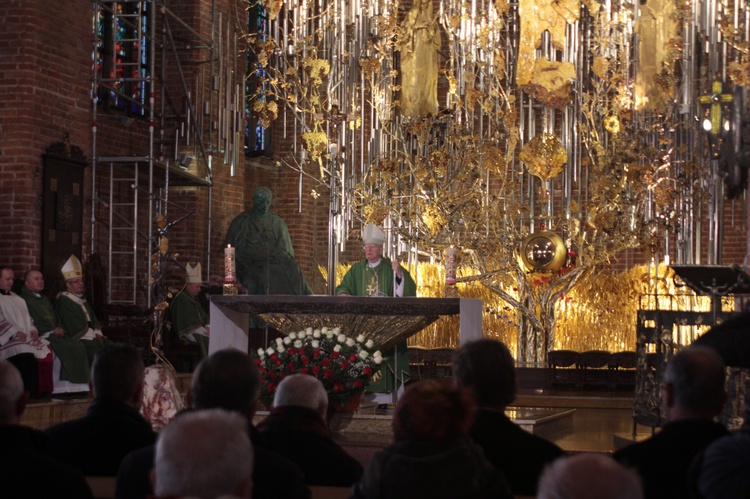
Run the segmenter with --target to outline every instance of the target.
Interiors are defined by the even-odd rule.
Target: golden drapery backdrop
[[[638,265],[627,271],[617,273],[607,270],[593,272],[583,277],[573,289],[559,300],[555,308],[554,336],[553,349],[620,351],[635,351],[636,337],[636,317],[638,309],[683,310],[707,312],[711,310],[710,297],[698,296],[688,288],[675,286],[673,270],[665,265],[653,266]],[[512,352],[518,351],[519,314],[493,292],[478,282],[455,284],[459,296],[465,298],[480,298],[483,302],[483,337],[501,340]],[[429,348],[449,347],[459,348],[459,316],[443,317],[410,339],[409,344]],[[423,262],[410,272],[416,277],[418,297],[441,297],[452,294],[445,282],[445,273],[443,265]],[[688,338],[698,336],[707,330],[707,326],[685,326],[675,331],[677,344],[688,344]],[[349,266],[340,264],[337,269],[337,283],[342,279]],[[729,298],[723,298],[723,310],[733,310],[733,301]],[[459,266],[459,275],[469,275],[475,272]],[[541,275],[536,285],[546,286]],[[321,274],[327,279],[326,268],[320,267]],[[508,289],[513,292],[513,284],[509,282]]]

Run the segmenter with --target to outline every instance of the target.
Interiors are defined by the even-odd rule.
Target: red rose
[[[295,371],[295,364],[290,362],[290,363],[287,364],[287,370],[290,371]]]
[[[256,358],[255,361],[258,366],[262,366],[262,360],[260,358]]]
[[[295,350],[293,347],[291,347],[287,350],[290,355],[294,355],[296,351]]]
[[[355,380],[353,384],[354,387],[356,388],[360,388],[364,385],[363,384],[361,380]]]
[[[372,371],[371,367],[367,366],[365,366],[363,370],[363,374],[368,376],[372,375],[373,371]]]
[[[332,353],[332,358],[334,359],[338,359],[340,355],[340,354],[341,353],[333,351],[335,352]]]
[[[349,365],[349,363],[345,360],[343,360],[340,365],[341,369],[346,369]]]
[[[313,350],[313,354],[312,354],[315,359],[319,358],[320,354],[320,350],[321,349],[317,348]]]
[[[274,378],[276,377],[276,373],[273,371],[268,371],[267,373],[267,377],[270,378]]]
[[[277,359],[274,360],[274,364],[276,367],[280,367],[282,364],[281,360]]]
[[[320,366],[313,366],[312,369],[312,374],[316,376],[320,373]]]
[[[323,373],[323,377],[327,379],[328,378],[332,377],[333,373],[334,372],[330,369],[325,369]]]
[[[337,392],[343,392],[344,388],[343,385],[339,384],[335,384],[333,388],[334,391]]]
[[[303,357],[301,360],[303,365],[308,365],[310,363],[310,359],[307,357]]]
[[[357,360],[357,356],[356,354],[352,354],[349,358],[350,363],[351,362],[355,362]]]
[[[274,360],[277,360],[278,358],[277,352],[276,354],[274,351],[274,353],[270,355],[270,358]]]
[[[276,387],[276,384],[272,383],[269,383],[268,386],[268,391],[271,392],[275,391]]]
[[[325,358],[327,359],[323,359],[321,363],[323,366],[324,367],[328,367],[330,365],[331,361],[332,360]]]
[[[300,369],[300,373],[305,374],[309,374],[309,369],[305,367]]]

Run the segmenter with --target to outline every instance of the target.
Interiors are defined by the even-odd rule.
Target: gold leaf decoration
[[[549,133],[544,133],[535,136],[525,145],[519,154],[519,158],[526,164],[530,173],[545,181],[555,177],[561,173],[567,161],[568,157],[567,153],[562,143],[558,137]]]

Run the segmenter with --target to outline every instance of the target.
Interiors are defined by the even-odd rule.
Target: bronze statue
[[[312,290],[306,281],[294,256],[294,252],[286,223],[269,209],[272,197],[271,191],[265,187],[259,187],[254,191],[252,208],[246,210],[235,218],[230,225],[224,245],[230,244],[236,248],[237,276],[249,294],[312,294]]]

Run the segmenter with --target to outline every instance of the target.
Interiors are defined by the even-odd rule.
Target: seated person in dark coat
[[[114,344],[105,347],[96,354],[92,368],[92,386],[94,398],[84,417],[56,425],[48,429],[46,433],[51,439],[50,454],[80,469],[85,475],[104,476],[115,476],[122,460],[129,452],[154,444],[156,437],[149,422],[144,419],[139,412],[144,384],[145,368],[139,350],[131,345]]]
[[[252,473],[252,498],[257,499],[284,499],[310,498],[310,493],[301,470],[289,460],[269,450],[261,435],[252,423],[260,390],[261,378],[257,366],[248,354],[235,349],[227,349],[218,351],[202,360],[193,376],[189,397],[192,410],[198,410],[218,408],[236,412],[247,418],[249,434],[254,450],[254,465]],[[116,498],[145,498],[152,494],[150,474],[154,464],[154,445],[127,456],[118,474],[116,490]]]
[[[328,395],[320,380],[312,376],[304,374],[296,374],[287,377],[279,383],[274,398],[273,408],[268,416],[258,426],[259,431],[271,449],[294,462],[304,471],[308,485],[349,487],[359,480],[363,471],[361,464],[351,456],[332,439],[325,420],[328,406]]]
[[[393,418],[394,444],[374,454],[361,480],[354,486],[351,497],[372,499],[429,498],[441,499],[466,498],[508,498],[512,497],[502,473],[486,459],[480,447],[472,441],[468,435],[473,407],[470,396],[447,381],[428,379],[408,387],[398,402]]]
[[[453,372],[458,385],[471,393],[477,406],[470,434],[474,441],[481,446],[487,459],[502,470],[513,493],[521,495],[535,495],[538,479],[546,465],[565,453],[557,445],[523,430],[505,415],[505,408],[515,400],[517,389],[513,357],[503,343],[490,339],[482,339],[464,345],[455,355],[453,361]]]
[[[0,493],[4,499],[29,498],[41,499],[64,498],[87,499],[92,495],[84,476],[80,471],[69,465],[46,455],[45,449],[49,439],[40,431],[19,425],[28,399],[28,393],[24,391],[21,375],[11,363],[5,360],[0,360],[0,464]]]
[[[712,420],[721,413],[726,400],[724,363],[716,352],[709,347],[692,345],[678,352],[669,360],[664,375],[662,394],[662,404],[667,422],[659,432],[647,440],[629,445],[615,452],[613,456],[620,463],[636,469],[642,477],[646,499],[674,499],[690,497],[688,490],[688,472],[696,456],[715,440],[730,433],[723,425]]]

